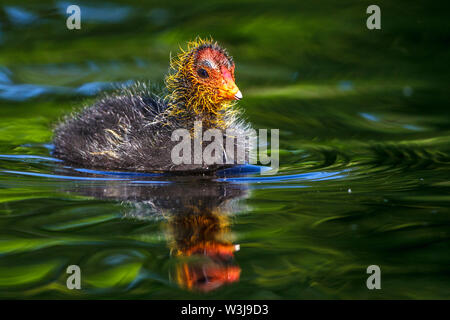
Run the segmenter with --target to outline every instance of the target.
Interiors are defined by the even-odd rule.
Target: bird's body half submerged
[[[54,155],[70,164],[85,167],[112,170],[143,171],[147,172],[158,171],[196,171],[203,172],[212,171],[238,163],[229,161],[228,150],[237,150],[242,140],[233,138],[233,148],[224,148],[219,157],[225,159],[216,163],[199,163],[194,161],[178,163],[173,161],[172,150],[180,142],[173,138],[173,132],[178,129],[185,129],[193,137],[195,124],[201,123],[201,134],[210,129],[219,129],[226,141],[227,132],[233,132],[233,137],[249,135],[250,127],[245,121],[241,120],[235,106],[234,100],[239,100],[242,96],[234,81],[234,62],[224,49],[210,41],[199,40],[189,43],[188,48],[171,61],[171,70],[166,79],[166,88],[161,90],[144,83],[138,83],[131,87],[121,89],[111,95],[106,95],[90,106],[85,108],[79,113],[70,116],[57,126],[54,132]],[[248,147],[245,143],[244,152],[248,156]],[[202,152],[207,145],[202,144]]]

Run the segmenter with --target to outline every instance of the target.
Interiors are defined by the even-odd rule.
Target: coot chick
[[[160,90],[145,83],[138,83],[105,96],[79,113],[70,116],[57,126],[54,132],[54,155],[72,165],[99,169],[150,172],[181,171],[196,172],[210,172],[236,164],[238,160],[229,150],[236,150],[243,141],[236,138],[232,149],[224,148],[219,156],[225,160],[214,164],[199,163],[194,161],[175,164],[170,154],[180,140],[172,141],[172,132],[177,129],[187,129],[194,136],[194,122],[201,121],[202,132],[211,129],[220,129],[225,142],[228,128],[234,130],[233,136],[246,135],[250,130],[249,124],[242,120],[240,114],[235,105],[242,95],[235,83],[235,65],[231,56],[213,40],[197,39],[188,43],[187,50],[183,50],[175,57],[171,59],[169,73],[165,80],[166,87]],[[248,155],[248,145],[244,145],[245,155]],[[207,146],[203,141],[202,150]]]

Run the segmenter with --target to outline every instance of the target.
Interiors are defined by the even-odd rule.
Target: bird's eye
[[[208,72],[205,69],[201,68],[197,70],[198,75],[202,78],[208,78],[209,76]]]

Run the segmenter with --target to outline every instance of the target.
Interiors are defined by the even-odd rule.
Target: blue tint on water
[[[246,164],[244,165],[238,165],[230,168],[224,169],[217,171],[216,175],[220,177],[224,177],[232,175],[240,175],[259,174],[268,170],[272,169],[268,167],[254,165]]]
[[[157,173],[148,173],[132,172],[128,172],[108,171],[104,171],[88,169],[80,168],[73,168],[73,170],[84,173],[96,174],[101,175],[121,176],[128,177],[138,176],[145,177],[158,177],[163,176],[163,174]]]
[[[372,114],[368,113],[359,113],[362,117],[368,120],[373,121],[375,122],[380,120],[380,118]]]
[[[8,16],[9,20],[18,25],[27,25],[32,23],[36,21],[38,17],[34,14],[19,7],[10,6],[6,6],[4,9]]]
[[[225,178],[219,179],[219,181],[238,183],[276,183],[280,182],[293,180],[294,181],[303,181],[305,180],[310,181],[333,180],[339,179],[345,177],[344,173],[345,169],[341,171],[331,172],[315,172],[299,174],[272,176],[245,177]]]
[[[81,168],[77,168],[69,166],[64,166],[50,173],[10,170],[2,170],[1,172],[5,173],[54,179],[90,181],[127,181],[133,184],[163,184],[172,183],[171,179],[178,176],[173,173],[130,172],[124,171],[109,171]],[[270,171],[270,167],[246,164],[236,166],[218,171],[210,177],[220,182],[248,184],[269,183],[276,183],[294,181],[311,181],[334,180],[345,177],[346,170],[327,172],[315,172],[287,175],[269,175],[265,176],[264,173]],[[64,162],[58,158],[31,155],[0,155],[0,159],[9,160],[21,160],[27,163],[31,163],[50,162],[59,163]],[[292,185],[285,186],[276,186],[279,188],[303,188],[308,186]],[[138,177],[141,178],[165,178],[165,181],[157,180],[134,180]],[[69,173],[77,172],[83,174],[87,174],[90,176],[75,176]],[[64,174],[55,174],[54,172],[62,170]],[[50,148],[51,144],[45,145]],[[267,188],[260,186],[256,188]],[[106,177],[98,177],[98,175],[104,176]]]
[[[58,179],[73,180],[79,180],[90,181],[88,180],[97,181],[102,181],[121,180],[129,180],[127,179],[111,178],[107,178],[85,177],[81,177],[65,175],[61,175],[49,174],[30,172],[26,172],[7,170],[2,170],[4,171],[0,171],[1,172],[20,175],[29,176],[39,177],[44,178]]]
[[[39,160],[55,162],[62,162],[62,160],[56,158],[50,157],[41,156],[31,155],[0,155],[0,159],[4,159],[11,160],[15,159],[32,160]]]
[[[89,6],[82,4],[77,4],[80,8],[83,22],[83,20],[91,22],[104,23],[117,23],[126,20],[130,16],[133,11],[131,7],[117,5],[104,3],[105,4],[94,6]],[[57,6],[63,16],[69,16],[66,12],[67,8],[71,5],[77,3],[63,2],[59,2]]]
[[[10,75],[12,74],[10,70],[8,68],[4,67],[0,67],[0,83],[11,83]],[[1,36],[1,32],[0,30],[0,34]]]

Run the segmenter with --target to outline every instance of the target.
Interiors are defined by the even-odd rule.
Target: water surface
[[[370,3],[362,1],[303,3],[217,1],[204,5],[170,2],[164,5],[116,1],[82,3],[82,30],[70,31],[65,27],[65,1],[46,1],[33,4],[23,1],[0,4],[0,298],[107,298],[172,299],[176,298],[223,299],[329,299],[450,298],[449,166],[450,162],[449,67],[447,4],[378,1],[382,11],[382,30],[370,31],[365,28],[365,10]],[[254,128],[280,128],[280,171],[274,176],[266,176],[249,167],[211,177],[151,175],[102,171],[71,167],[52,157],[51,128],[69,111],[90,104],[100,91],[134,80],[162,81],[168,66],[169,53],[197,35],[214,37],[226,46],[236,61],[237,82],[245,98],[239,103]],[[82,269],[82,290],[68,290],[66,267],[75,263]],[[367,290],[367,266],[375,264],[382,270],[382,290]]]

